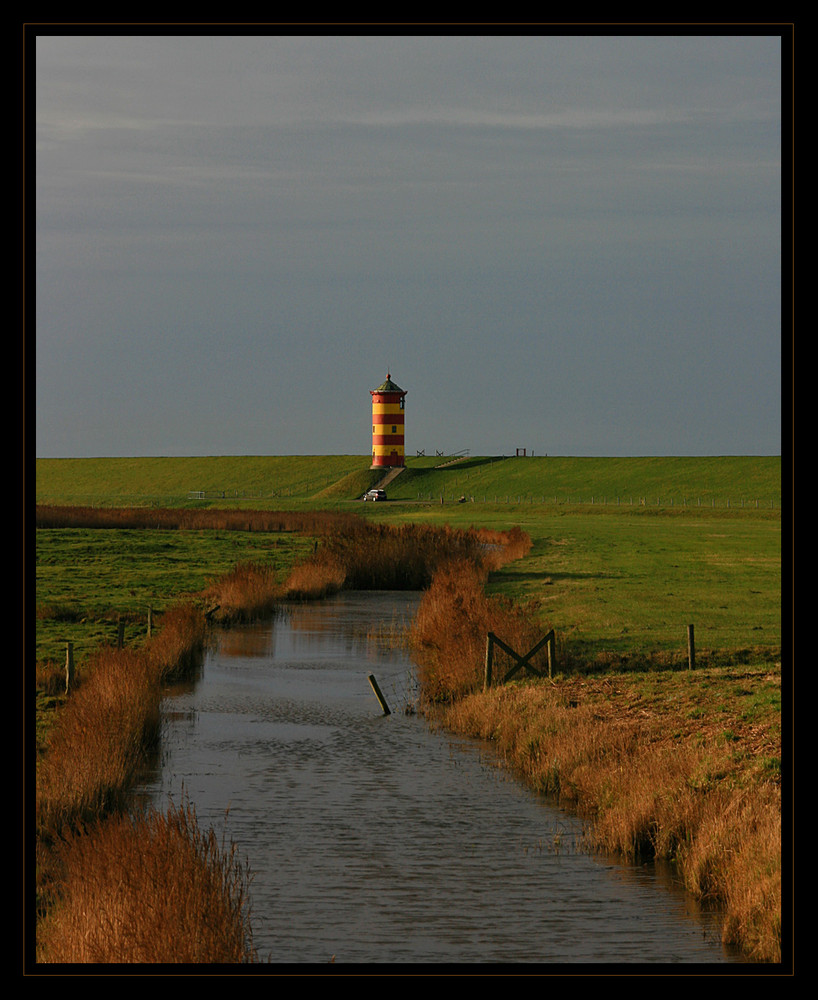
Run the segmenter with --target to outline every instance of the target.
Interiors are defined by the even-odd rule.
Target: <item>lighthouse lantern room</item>
[[[407,393],[392,381],[389,372],[385,381],[376,390],[370,390],[372,398],[372,468],[389,467],[403,467],[405,463],[404,436],[404,401]]]

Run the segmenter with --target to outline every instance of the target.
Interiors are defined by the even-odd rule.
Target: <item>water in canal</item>
[[[478,963],[728,963],[738,960],[720,944],[718,925],[653,866],[631,866],[578,851],[580,823],[503,774],[481,745],[431,730],[421,717],[403,711],[412,698],[410,660],[388,640],[415,609],[416,594],[344,593],[324,602],[287,607],[268,622],[221,632],[196,681],[165,700],[162,762],[143,790],[160,809],[189,797],[203,829],[211,826],[237,844],[252,873],[252,928],[260,960],[275,963],[470,965]],[[368,681],[374,675],[393,713],[385,716]]]

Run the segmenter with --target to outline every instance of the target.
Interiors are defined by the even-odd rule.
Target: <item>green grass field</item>
[[[312,550],[312,541],[294,533],[258,533],[231,531],[49,529],[37,531],[36,576],[37,600],[36,660],[59,662],[65,655],[65,642],[73,642],[78,665],[99,645],[116,642],[119,619],[125,621],[125,640],[128,645],[139,645],[147,633],[148,608],[158,615],[180,598],[200,592],[239,563],[256,562],[274,566],[282,578],[293,564]]]
[[[248,457],[37,460],[37,503],[66,504],[351,509],[374,520],[444,522],[455,526],[522,527],[534,540],[530,554],[494,576],[489,587],[521,601],[538,601],[543,624],[554,628],[588,659],[661,651],[684,656],[687,624],[694,624],[698,649],[748,651],[765,658],[781,655],[781,462],[777,457],[642,458],[469,458],[440,469],[443,458],[409,458],[406,469],[390,486],[387,504],[363,504],[360,495],[382,475],[369,469],[368,456]],[[37,560],[38,602],[91,605],[98,619],[113,611],[162,601],[169,592],[191,592],[238,561],[275,555],[276,540],[240,533],[170,533],[170,537],[142,537],[137,533],[91,532],[72,540],[71,533],[38,532]],[[205,499],[189,500],[190,490],[206,491]]]
[[[471,524],[505,530],[517,524],[533,538],[531,553],[494,574],[488,589],[521,601],[538,601],[544,626],[556,628],[589,662],[606,653],[621,655],[664,651],[684,657],[688,624],[694,624],[697,646],[704,650],[765,650],[777,659],[781,640],[781,527],[779,510],[688,508],[479,504],[426,505],[424,519],[468,528]],[[420,510],[388,504],[368,513],[394,521],[418,519]]]

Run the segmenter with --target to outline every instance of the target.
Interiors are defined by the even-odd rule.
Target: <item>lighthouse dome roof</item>
[[[390,373],[388,373],[385,381],[373,391],[378,392],[394,392],[403,393],[404,391],[395,383],[391,379]]]

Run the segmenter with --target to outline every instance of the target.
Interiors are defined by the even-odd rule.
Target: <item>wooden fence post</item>
[[[485,659],[484,680],[484,690],[488,690],[491,686],[493,659],[493,637],[492,633],[488,633],[487,638]]]
[[[152,608],[149,607],[147,611],[147,638],[150,639],[152,634]]]
[[[67,641],[66,648],[65,681],[65,690],[67,694],[73,685],[74,675],[73,643]]]
[[[691,670],[695,669],[695,652],[694,629],[694,625],[690,623],[687,627],[688,649],[688,659],[689,669]]]
[[[493,660],[493,648],[495,643],[514,660],[516,665],[511,668],[502,679],[502,683],[506,683],[518,670],[527,670],[536,675],[540,675],[540,671],[534,668],[531,663],[532,657],[544,646],[548,645],[549,678],[551,674],[551,645],[555,640],[555,634],[553,628],[526,654],[522,656],[492,632],[488,632],[488,640],[491,644],[491,654]],[[487,644],[487,668],[488,670],[490,650]]]
[[[122,649],[124,645],[124,634],[125,624],[120,617],[118,623],[117,646],[118,649]]]

